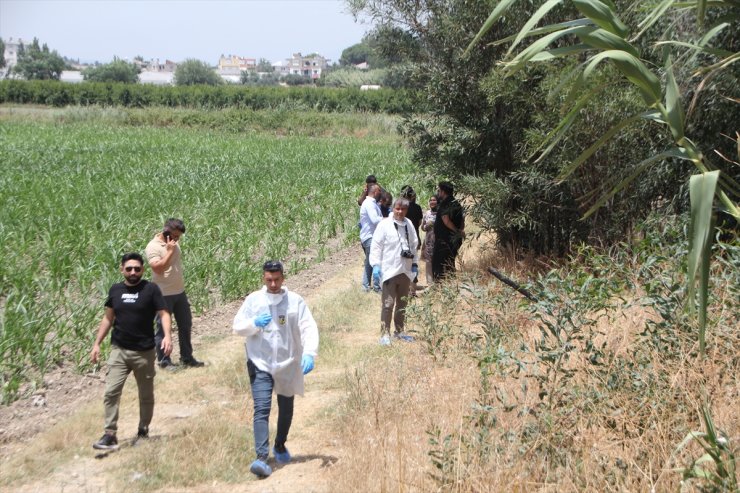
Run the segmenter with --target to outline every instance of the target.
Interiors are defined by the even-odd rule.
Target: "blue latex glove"
[[[254,321],[255,326],[263,328],[269,324],[271,322],[272,318],[270,313],[267,313],[260,315],[255,318]]]
[[[382,275],[379,264],[373,267],[373,274],[372,274],[374,285],[377,287],[379,287],[381,283],[381,279]]]
[[[304,375],[312,371],[314,367],[314,360],[313,356],[305,354],[302,357],[301,366],[302,364],[302,371]]]
[[[411,272],[416,276],[418,276],[418,265],[416,264],[412,264]]]

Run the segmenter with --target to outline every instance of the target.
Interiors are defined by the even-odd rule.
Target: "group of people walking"
[[[118,449],[117,437],[120,399],[127,376],[133,372],[137,383],[139,402],[139,419],[136,440],[148,438],[154,408],[154,380],[157,364],[161,369],[196,368],[206,365],[194,357],[191,339],[192,315],[185,288],[180,242],[186,230],[182,220],[171,218],[146,246],[146,259],[153,272],[151,282],[144,279],[145,260],[138,252],[125,253],[121,258],[120,271],[124,280],[111,286],[104,304],[104,312],[91,351],[91,362],[99,363],[102,344],[110,332],[111,344],[104,396],[104,434],[92,447],[101,450]],[[403,331],[408,298],[416,292],[420,259],[424,260],[427,286],[455,270],[455,260],[464,236],[464,217],[462,208],[453,195],[453,185],[445,181],[439,183],[437,193],[429,199],[429,208],[425,214],[416,202],[416,193],[411,186],[404,186],[395,202],[371,174],[358,201],[360,208],[360,238],[365,257],[362,284],[365,290],[381,293],[381,345],[391,345],[391,323],[394,327],[393,338],[404,341],[414,340]],[[233,332],[245,338],[246,366],[253,398],[253,428],[256,457],[249,470],[262,479],[273,473],[269,463],[269,419],[273,392],[277,395],[278,413],[276,438],[271,450],[277,464],[288,464],[293,458],[285,445],[292,422],[295,395],[304,395],[304,376],[313,370],[319,343],[318,327],[302,297],[283,286],[284,270],[282,262],[272,260],[263,265],[263,287],[247,296],[234,319]],[[171,360],[173,317],[177,324],[180,360],[179,366]],[[424,242],[420,241],[420,230],[425,233]]]
[[[362,288],[367,292],[373,291],[381,294],[381,345],[391,345],[391,319],[394,325],[393,338],[407,342],[413,340],[411,336],[404,333],[405,311],[410,296],[414,296],[417,290],[420,257],[425,263],[425,273],[428,286],[455,270],[455,261],[465,235],[465,220],[462,206],[454,197],[454,186],[448,181],[439,182],[436,194],[429,198],[429,208],[425,214],[416,202],[417,194],[409,184],[401,188],[401,196],[392,202],[392,210],[385,215],[381,208],[381,198],[384,192],[373,174],[366,178],[365,186],[358,200],[360,207],[360,240],[365,256],[362,283]],[[420,241],[420,229],[425,232],[424,242]]]
[[[144,259],[138,252],[126,253],[121,257],[120,270],[124,280],[111,286],[105,304],[104,315],[99,325],[91,353],[92,363],[99,363],[102,342],[111,333],[111,344],[104,396],[104,434],[92,447],[99,450],[114,450],[119,447],[117,435],[120,399],[128,375],[133,372],[137,383],[139,402],[139,419],[136,440],[148,438],[154,409],[154,380],[157,362],[160,368],[171,370],[180,367],[201,367],[206,365],[194,357],[191,340],[192,316],[184,285],[180,240],[186,229],[180,219],[170,219],[146,247],[146,255],[153,274],[151,282],[143,279],[145,268]],[[263,288],[247,297],[234,319],[233,332],[245,338],[246,358],[253,399],[253,427],[256,456],[249,470],[262,479],[273,472],[267,461],[269,451],[268,437],[272,392],[276,392],[279,410],[277,434],[272,451],[278,464],[288,464],[292,458],[285,445],[292,422],[294,395],[303,395],[303,376],[313,369],[319,342],[318,328],[303,298],[283,287],[284,271],[281,261],[268,261],[263,266]],[[177,322],[180,353],[180,366],[172,362],[172,316]]]

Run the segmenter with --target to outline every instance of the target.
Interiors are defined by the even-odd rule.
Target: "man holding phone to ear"
[[[177,321],[178,337],[181,363],[187,367],[203,367],[204,363],[194,359],[191,341],[192,315],[190,305],[185,290],[184,278],[179,241],[185,231],[185,226],[182,220],[170,217],[164,224],[163,231],[155,236],[146,247],[146,257],[153,272],[152,281],[162,290],[169,314]],[[157,357],[160,367],[165,368],[175,366],[168,355],[164,354],[159,347],[164,335],[161,321],[158,317],[157,322],[158,330],[155,336],[157,351]]]

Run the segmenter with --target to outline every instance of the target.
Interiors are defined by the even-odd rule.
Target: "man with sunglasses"
[[[105,309],[91,353],[92,363],[98,363],[100,355],[100,345],[113,327],[104,398],[105,418],[105,432],[101,439],[92,446],[96,449],[113,450],[118,448],[117,434],[120,399],[127,376],[133,371],[137,384],[139,396],[139,421],[137,438],[147,438],[154,407],[155,346],[154,331],[155,315],[161,319],[164,335],[159,347],[164,354],[169,355],[172,349],[171,336],[171,320],[159,286],[142,279],[144,260],[138,253],[128,253],[122,256],[120,269],[125,281],[114,284],[110,289],[105,304]]]
[[[178,339],[181,363],[187,367],[203,367],[204,363],[195,359],[191,342],[192,314],[188,298],[186,293],[179,241],[185,232],[185,225],[181,219],[170,218],[165,222],[163,231],[157,234],[149,243],[146,248],[146,256],[153,272],[152,281],[159,286],[164,296],[168,311],[174,318],[177,323]],[[157,349],[157,357],[160,367],[174,369],[175,366],[168,355],[164,355],[161,350]],[[158,330],[155,336],[158,348],[163,336],[162,324],[158,321]]]
[[[319,344],[318,329],[309,309],[302,297],[283,286],[284,277],[283,266],[279,261],[268,261],[263,266],[263,288],[247,296],[233,321],[233,332],[246,338],[247,368],[252,391],[253,409],[253,427],[256,458],[250,466],[250,471],[261,479],[272,474],[272,469],[267,463],[269,452],[269,419],[273,390],[277,395],[278,413],[276,437],[272,451],[277,464],[288,464],[292,457],[285,445],[292,422],[295,395],[304,395],[304,375],[312,371]]]
[[[382,284],[381,301],[381,333],[380,344],[386,346],[391,344],[390,329],[392,318],[395,325],[394,338],[410,343],[414,339],[403,332],[405,321],[405,310],[412,280],[418,276],[418,239],[412,222],[406,217],[409,207],[409,199],[399,198],[394,203],[392,215],[382,220],[375,229],[371,243],[369,261],[373,268],[373,278],[376,285]]]

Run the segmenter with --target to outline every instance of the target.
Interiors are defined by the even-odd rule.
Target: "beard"
[[[141,274],[129,274],[125,275],[126,282],[130,285],[137,285],[141,280]]]

